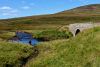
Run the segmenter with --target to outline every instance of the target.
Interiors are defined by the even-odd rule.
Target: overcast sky
[[[51,14],[65,10],[71,9],[79,6],[91,4],[100,4],[100,0],[0,0],[0,19],[12,18],[17,17],[29,16],[36,15],[47,14]]]

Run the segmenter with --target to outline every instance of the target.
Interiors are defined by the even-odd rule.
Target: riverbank
[[[95,29],[86,30],[80,33],[75,37],[73,37],[68,40],[64,39],[65,40],[57,40],[48,42],[44,42],[37,45],[38,49],[39,49],[39,55],[35,58],[31,59],[25,66],[26,67],[98,67],[100,66],[99,62],[100,62],[100,37],[99,33],[100,35],[100,28],[93,28]]]

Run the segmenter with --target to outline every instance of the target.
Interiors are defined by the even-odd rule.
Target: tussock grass
[[[19,67],[24,63],[24,59],[28,57],[32,54],[34,50],[32,46],[26,45],[16,43],[12,43],[8,42],[10,43],[3,41],[5,42],[1,42],[0,40],[0,67]]]
[[[13,32],[8,31],[2,32],[1,30],[0,37],[1,39],[6,40],[14,36],[16,34]]]
[[[40,54],[35,58],[34,58],[27,63],[26,67],[99,67],[100,65],[100,34],[99,36],[100,32],[100,28],[95,28],[93,29],[87,30],[83,32],[82,32],[75,37],[73,38],[68,39],[70,40],[58,40],[47,42],[43,43],[45,42],[39,44],[39,45],[36,46],[38,47]]]
[[[69,31],[65,30],[67,31],[63,30],[65,31],[61,30],[45,30],[40,32],[39,32],[33,35],[35,38],[39,39],[43,39],[44,41],[48,41],[60,39],[67,39],[73,36],[72,35]]]

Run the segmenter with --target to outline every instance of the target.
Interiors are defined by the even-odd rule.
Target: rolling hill
[[[66,10],[55,14],[47,15],[33,16],[16,18],[1,20],[0,21],[0,38],[3,38],[1,39],[0,42],[0,67],[21,67],[19,66],[28,67],[100,67],[100,31],[100,27],[96,27],[88,30],[84,30],[84,31],[79,33],[76,37],[71,37],[68,39],[58,38],[60,34],[61,38],[67,34],[63,33],[64,31],[52,30],[46,31],[41,32],[40,30],[49,29],[56,29],[66,24],[76,23],[81,22],[91,22],[89,21],[96,22],[100,22],[100,4],[91,4],[93,5],[88,5],[75,8],[70,10]],[[14,32],[5,31],[1,32],[1,30],[18,30],[18,29],[22,30],[23,29],[30,31],[36,36],[43,37],[44,35],[50,39],[51,37],[56,38],[56,40],[53,40],[44,42],[44,41],[39,43],[35,46],[33,47],[29,45],[20,44],[18,43],[8,42],[4,40],[1,40],[3,39],[7,39],[10,37],[14,36]],[[32,29],[30,30],[27,29]],[[36,32],[33,31],[38,31]],[[68,34],[70,34],[69,32]]]
[[[84,16],[84,14],[87,15],[87,14],[90,15],[100,15],[100,4],[94,4],[90,5],[82,6],[68,10],[63,11],[58,14],[63,14],[72,13],[77,15],[81,15],[80,14]]]
[[[55,29],[61,27],[62,25],[74,23],[83,22],[100,22],[100,4],[90,4],[92,5],[87,5],[78,7],[73,9],[67,10],[60,12],[59,12],[55,14],[46,15],[30,16],[26,17],[14,18],[10,19],[0,20],[0,30],[14,30],[18,29],[16,30],[21,29],[37,29],[35,30],[40,29]]]

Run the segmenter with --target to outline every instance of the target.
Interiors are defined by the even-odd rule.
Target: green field
[[[61,39],[53,40],[45,42],[42,42],[37,45],[34,47],[33,47],[29,45],[20,44],[16,43],[10,43],[5,41],[1,42],[0,43],[0,61],[1,59],[0,64],[1,66],[0,67],[8,67],[6,66],[13,67],[17,67],[22,66],[25,60],[26,60],[25,67],[98,67],[100,66],[99,61],[100,63],[100,44],[99,46],[100,42],[100,27],[97,27],[92,29],[86,30],[80,33],[75,37],[71,37],[68,39]],[[36,50],[38,50],[38,55],[37,55],[33,52]],[[31,59],[27,60],[26,59],[30,57],[30,55],[31,57]],[[31,56],[31,55],[35,55],[35,57],[33,56]]]
[[[38,48],[40,53],[39,54],[36,58],[34,58],[27,63],[26,66],[27,67],[100,67],[100,44],[99,46],[100,42],[100,28],[93,28],[95,29],[87,30],[79,34],[75,37],[71,38],[67,40],[65,39],[61,40],[57,40],[48,42],[44,42],[37,45]]]
[[[93,5],[89,5],[83,6],[69,10],[67,10],[57,13],[48,15],[44,15],[34,16],[24,17],[8,19],[1,19],[0,22],[0,67],[40,67],[100,67],[100,27],[97,27],[92,29],[86,30],[80,33],[75,37],[72,37],[72,36],[71,32],[67,29],[68,24],[77,23],[91,22],[98,23],[100,22],[100,4],[91,4]],[[32,34],[34,38],[40,39],[44,39],[45,41],[39,43],[35,46],[32,46],[18,43],[8,42],[7,40],[15,35],[15,32],[18,30],[28,32]],[[95,9],[92,8],[95,7]]]
[[[23,65],[25,61],[24,60],[28,58],[30,55],[34,54],[34,50],[32,46],[22,44],[14,43],[10,43],[3,41],[5,42],[0,42],[0,67],[18,67],[22,66],[22,63]]]

